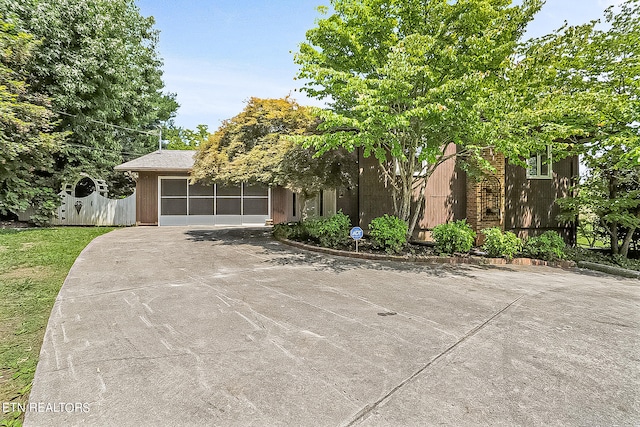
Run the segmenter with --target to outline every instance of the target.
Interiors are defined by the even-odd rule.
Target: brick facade
[[[499,227],[504,230],[505,194],[505,158],[503,154],[495,152],[491,149],[485,149],[482,156],[495,168],[495,172],[489,173],[483,178],[477,179],[467,178],[467,221],[475,231],[479,231],[486,228],[493,227]]]

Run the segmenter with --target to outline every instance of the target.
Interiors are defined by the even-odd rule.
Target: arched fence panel
[[[131,195],[122,199],[110,199],[101,195],[96,191],[85,197],[77,197],[64,191],[59,192],[62,201],[57,213],[57,218],[53,218],[52,225],[74,225],[97,226],[128,226],[136,224],[136,203],[135,192]]]

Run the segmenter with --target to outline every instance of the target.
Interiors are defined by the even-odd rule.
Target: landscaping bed
[[[585,248],[580,247],[576,248],[567,248],[567,257],[579,263],[584,262],[598,264],[640,272],[640,252],[630,251],[628,259],[611,255],[608,250],[599,248]]]
[[[485,237],[485,244],[479,248],[472,247],[477,235],[464,220],[440,225],[431,230],[436,242],[407,242],[407,224],[395,217],[386,215],[373,220],[369,226],[370,234],[358,242],[358,252],[355,251],[355,242],[349,238],[350,223],[347,216],[339,212],[331,218],[313,218],[297,223],[279,224],[274,227],[274,236],[280,240],[294,246],[326,253],[360,258],[386,260],[404,260],[420,262],[446,263],[545,265],[572,267],[576,264],[567,259],[564,252],[565,244],[561,237],[555,232],[547,232],[540,236],[523,241],[510,232],[504,233],[497,228],[483,230]]]

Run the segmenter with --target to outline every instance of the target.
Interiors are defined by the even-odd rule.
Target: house
[[[115,167],[115,170],[131,173],[136,182],[136,224],[164,226],[173,225],[263,225],[271,221],[280,222],[298,220],[300,197],[285,188],[243,184],[234,186],[194,184],[190,183],[190,173],[195,162],[194,158],[196,151],[178,150],[159,150]],[[308,210],[328,215],[336,212],[336,206],[332,205],[334,192],[328,191],[323,196],[321,204],[318,198],[306,205]]]
[[[359,174],[357,188],[324,191],[311,200],[302,201],[299,195],[281,187],[271,187],[242,184],[235,186],[189,184],[189,175],[194,163],[194,151],[180,151],[160,150],[117,166],[115,170],[132,172],[137,182],[136,189],[137,204],[136,221],[137,225],[229,225],[277,223],[299,220],[300,212],[304,210],[312,215],[329,216],[340,210],[352,218],[352,223],[366,228],[373,218],[393,211],[391,195],[381,177],[378,161],[374,157],[366,158],[359,152]],[[559,231],[569,242],[576,238],[574,225],[560,223],[556,218],[560,210],[554,200],[569,195],[572,179],[578,175],[578,158],[569,158],[553,163],[548,152],[528,159],[528,168],[509,164],[503,155],[487,150],[484,155],[497,171],[477,181],[467,177],[454,157],[442,164],[431,177],[427,186],[424,213],[416,229],[416,238],[429,239],[429,229],[444,222],[466,218],[475,230],[496,226],[516,233],[521,236],[535,235],[547,230]]]
[[[430,239],[429,230],[439,224],[465,218],[475,231],[491,227],[499,227],[506,231],[511,231],[522,237],[537,235],[548,230],[558,231],[569,243],[574,241],[576,233],[575,224],[565,224],[556,220],[561,208],[555,203],[557,199],[570,196],[572,182],[578,175],[578,158],[573,156],[553,163],[550,153],[539,154],[527,160],[528,167],[510,164],[502,154],[486,149],[482,155],[495,169],[495,173],[491,173],[479,180],[468,177],[454,157],[439,166],[429,180],[426,190],[424,212],[416,228],[416,238]],[[392,211],[392,200],[380,177],[377,159],[360,156],[360,171],[358,191],[358,210],[360,214],[360,224],[366,226],[373,218]],[[453,153],[457,148],[451,144],[446,154]]]

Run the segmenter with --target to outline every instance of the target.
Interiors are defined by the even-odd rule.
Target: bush
[[[566,246],[564,241],[558,233],[550,230],[537,237],[533,237],[527,240],[524,246],[523,253],[528,257],[541,259],[549,261],[564,259],[566,258],[565,249]]]
[[[301,223],[303,228],[309,239],[319,243],[320,239],[321,231],[321,227],[324,220],[321,218],[308,218]]]
[[[518,253],[522,250],[523,246],[522,240],[516,236],[513,232],[508,231],[503,233],[501,229],[497,227],[485,229],[481,231],[486,237],[483,248],[490,257],[499,257],[504,256],[508,259],[512,259],[514,255]]]
[[[314,218],[304,221],[303,225],[309,237],[323,246],[333,248],[338,248],[345,245],[349,242],[349,231],[351,227],[350,218],[340,211],[329,218]]]
[[[346,245],[349,241],[350,238],[349,233],[351,226],[350,218],[341,211],[340,211],[328,219],[323,219],[320,229],[321,233],[319,237],[320,243],[321,245],[334,248]]]
[[[452,254],[456,252],[464,253],[468,252],[473,246],[475,240],[476,234],[471,228],[464,219],[451,223],[441,224],[433,228],[431,233],[436,243],[436,248],[439,253],[444,254]]]
[[[396,217],[385,214],[381,217],[373,219],[369,225],[370,235],[371,240],[374,246],[383,249],[388,253],[396,253],[400,251],[407,241],[408,226],[406,222]]]
[[[303,241],[308,239],[309,235],[304,225],[298,221],[294,223],[280,224],[275,224],[273,228],[273,233],[276,238],[281,238],[299,241]]]

